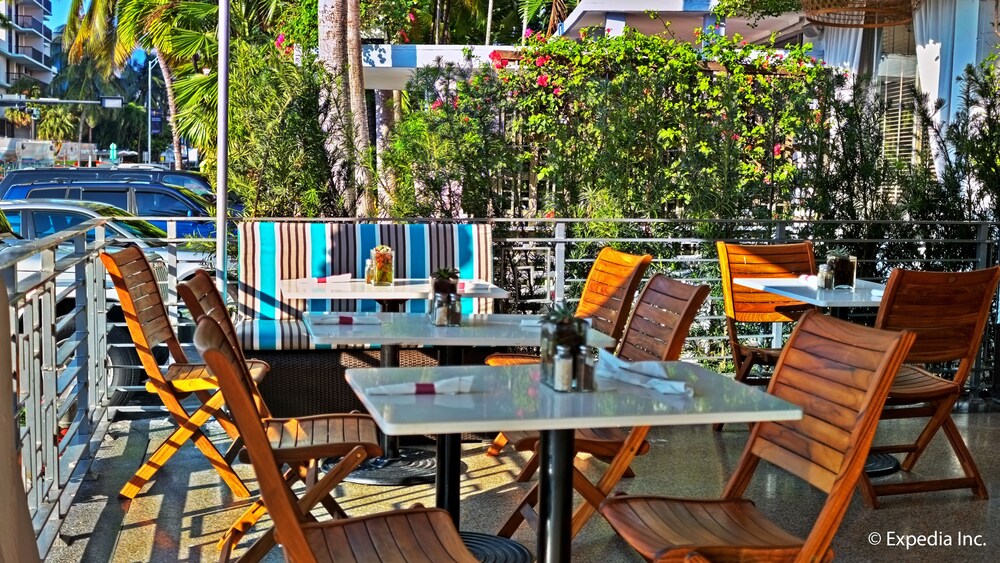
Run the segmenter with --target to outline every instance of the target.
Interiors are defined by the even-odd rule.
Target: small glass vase
[[[838,256],[828,256],[827,263],[832,271],[833,275],[833,289],[854,289],[856,277],[857,260],[856,256],[836,257]]]
[[[393,285],[394,277],[394,251],[390,250],[386,251],[377,251],[373,249],[371,252],[372,268],[372,284],[376,286],[389,286]]]

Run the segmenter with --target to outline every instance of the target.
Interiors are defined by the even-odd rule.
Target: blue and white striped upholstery
[[[493,281],[492,228],[487,224],[393,224],[286,221],[275,222],[247,221],[238,225],[239,255],[238,311],[240,320],[236,328],[246,350],[294,350],[324,348],[311,342],[301,320],[304,311],[376,311],[375,301],[282,299],[278,286],[281,280],[351,273],[356,278],[363,277],[364,262],[376,245],[385,244],[395,250],[395,277],[400,278],[428,278],[434,270],[449,267],[459,269],[460,278]],[[463,299],[463,313],[485,313],[492,311],[492,299]],[[410,300],[404,310],[411,312],[424,312],[427,304],[421,300]]]

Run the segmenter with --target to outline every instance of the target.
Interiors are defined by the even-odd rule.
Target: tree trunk
[[[174,157],[175,162],[174,168],[180,170],[182,167],[181,142],[179,130],[177,124],[177,108],[173,85],[172,74],[167,62],[160,50],[156,50],[157,59],[162,72],[167,99],[168,109],[168,118],[171,128]]]
[[[492,25],[493,7],[494,1],[492,0],[488,0],[487,14],[485,36],[485,40],[484,45],[489,46],[491,43],[491,31]]]
[[[334,186],[343,198],[343,205],[347,214],[355,214],[357,206],[357,194],[352,184],[352,175],[349,155],[352,151],[349,134],[349,101],[350,97],[346,70],[347,66],[346,0],[320,0],[319,11],[319,57],[332,78],[331,90],[324,93],[324,98],[321,103],[329,102],[329,110],[324,119],[323,128],[327,136],[326,145],[328,153],[331,157],[332,174]]]
[[[369,216],[374,211],[369,191],[369,159],[370,146],[367,107],[362,66],[362,46],[360,28],[360,0],[347,0],[347,62],[350,97],[350,105],[353,123],[353,135],[355,154],[355,163],[354,174],[356,186],[362,195],[358,198],[356,216]]]
[[[379,217],[387,217],[392,195],[395,191],[395,177],[392,170],[387,169],[383,161],[384,152],[388,149],[389,139],[389,134],[395,122],[394,92],[389,90],[375,90],[376,123],[376,163],[379,174],[378,188],[376,196],[376,210]]]
[[[444,0],[436,0],[435,5],[435,13],[433,23],[433,36],[434,44],[440,44],[441,34],[441,24]]]

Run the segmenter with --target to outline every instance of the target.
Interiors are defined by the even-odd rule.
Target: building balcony
[[[46,40],[51,41],[52,39],[52,31],[41,21],[33,16],[25,15],[21,15],[16,17],[12,23],[15,28],[21,31],[28,31],[33,32]]]
[[[17,45],[15,49],[16,54],[21,55],[42,66],[46,69],[51,69],[51,57],[40,50],[34,47],[26,45]]]

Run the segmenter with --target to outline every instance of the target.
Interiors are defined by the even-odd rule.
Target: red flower
[[[549,76],[544,74],[540,76],[539,76],[537,80],[537,82],[538,86],[545,87],[548,85],[549,81]]]
[[[555,213],[554,210],[550,210],[546,212],[544,216],[546,218],[553,218],[555,217]]]
[[[437,99],[431,104],[430,108],[431,110],[435,110],[439,109],[443,106],[443,102],[441,99]]]
[[[416,18],[416,16],[413,12],[409,12],[407,15],[408,18],[410,22],[415,22]]]
[[[782,147],[781,144],[776,143],[773,147],[773,154],[776,158],[780,156],[782,151]]]
[[[524,38],[529,38],[531,37],[533,33],[531,29],[530,28],[526,28],[524,32]]]
[[[536,58],[535,63],[536,67],[541,67],[543,66],[550,60],[550,56],[546,55],[544,56],[540,56]]]
[[[410,41],[406,32],[404,32],[406,31],[401,29],[399,32],[403,39],[404,43],[409,43]]]
[[[561,94],[561,88],[557,87],[555,87],[553,91],[553,94],[558,96],[559,95]]]

